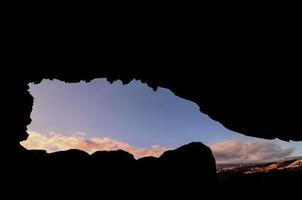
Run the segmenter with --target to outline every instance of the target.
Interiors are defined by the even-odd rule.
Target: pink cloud
[[[99,138],[95,138],[89,139],[85,138],[85,134],[76,134],[73,136],[65,136],[61,134],[53,133],[46,134],[42,133],[34,132],[29,132],[29,138],[21,143],[25,148],[30,149],[44,149],[50,152],[60,151],[64,150],[73,149],[78,149],[83,150],[89,153],[92,153],[96,151],[111,150],[116,150],[121,149],[126,151],[132,154],[137,158],[148,156],[152,156],[159,157],[163,152],[168,150],[168,148],[157,145],[153,145],[149,148],[141,148],[135,147],[127,143],[117,140],[112,139],[107,137]]]
[[[115,150],[122,149],[132,154],[137,158],[148,156],[153,156],[158,157],[165,151],[169,150],[169,148],[160,146],[155,144],[148,148],[141,148],[133,146],[125,142],[106,137],[98,138],[86,138],[86,133],[76,133],[72,136],[67,136],[56,133],[51,133],[47,134],[35,132],[29,132],[29,138],[21,143],[26,149],[44,149],[51,152],[73,149],[80,149],[90,153],[97,151],[108,150]],[[225,141],[209,145],[212,151],[217,163],[237,163],[266,162],[279,160],[290,156],[294,149],[292,148],[283,148],[279,145],[269,142],[264,142],[260,141],[254,142],[246,142],[234,140],[229,141]]]

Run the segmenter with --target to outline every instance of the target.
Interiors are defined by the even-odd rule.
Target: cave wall
[[[89,81],[95,78],[106,78],[110,81],[121,80],[126,84],[133,79],[140,80],[155,89],[159,87],[168,88],[179,97],[193,101],[199,106],[201,111],[231,130],[250,136],[270,139],[277,138],[284,140],[290,140],[301,141],[302,137],[299,116],[301,112],[301,73],[299,69],[301,65],[301,57],[296,49],[299,45],[298,32],[291,29],[280,29],[279,22],[269,29],[259,18],[259,24],[254,25],[253,31],[247,26],[243,26],[244,22],[230,26],[225,23],[221,23],[215,28],[215,23],[204,27],[206,31],[200,31],[189,29],[187,33],[183,31],[169,30],[157,35],[147,34],[139,36],[123,33],[123,37],[114,34],[110,37],[102,37],[96,33],[89,36],[80,30],[77,34],[37,35],[33,37],[29,34],[23,37],[13,37],[14,41],[10,39],[2,56],[4,72],[1,79],[3,91],[2,96],[5,119],[3,123],[3,147],[14,147],[27,137],[26,126],[31,122],[30,113],[32,109],[33,99],[28,92],[28,84],[32,82],[38,83],[43,79],[57,79],[67,82]]]
[[[298,112],[299,106],[298,83],[299,79],[292,79],[283,83],[284,76],[290,76],[295,77],[294,72],[286,73],[282,70],[278,70],[264,71],[260,69],[250,68],[241,69],[229,68],[223,70],[215,67],[204,67],[202,64],[197,67],[189,67],[194,63],[184,62],[174,63],[174,67],[170,69],[159,63],[156,68],[149,64],[140,68],[135,68],[127,63],[118,63],[104,64],[98,63],[98,67],[81,64],[76,68],[70,67],[64,67],[64,71],[59,67],[45,68],[40,71],[33,71],[18,75],[18,80],[11,79],[12,85],[10,89],[9,107],[9,123],[7,124],[10,131],[4,136],[7,143],[13,147],[18,143],[27,138],[26,127],[31,122],[30,115],[33,104],[33,98],[30,94],[28,84],[32,82],[39,83],[43,78],[50,79],[58,79],[68,83],[73,82],[78,82],[82,80],[89,81],[95,78],[107,78],[107,81],[122,80],[124,84],[129,83],[134,78],[146,83],[155,90],[158,87],[168,88],[178,96],[185,99],[191,100],[199,105],[200,111],[208,115],[214,120],[219,122],[229,129],[246,135],[268,139],[279,138],[283,140],[302,140],[302,136],[299,131],[299,123],[297,117],[291,114],[294,111]]]

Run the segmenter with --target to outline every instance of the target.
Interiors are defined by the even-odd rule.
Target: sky
[[[193,141],[200,141],[207,145],[211,148],[218,163],[235,162],[255,162],[276,160],[291,156],[302,156],[302,142],[286,142],[278,140],[266,140],[246,136],[229,130],[199,111],[198,105],[190,101],[177,97],[168,89],[160,88],[156,91],[139,81],[133,81],[124,86],[119,80],[111,84],[104,79],[95,79],[90,82],[73,83],[69,84],[56,80],[44,80],[39,84],[30,84],[30,92],[34,97],[34,106],[31,116],[32,122],[28,127],[30,137],[21,144],[29,149],[45,149],[49,152],[64,150],[75,148],[84,150],[90,153],[100,150],[110,150],[123,149],[133,154],[137,158],[147,156],[160,156],[165,150],[176,148]]]

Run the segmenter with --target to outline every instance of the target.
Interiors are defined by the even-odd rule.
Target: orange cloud
[[[83,150],[89,153],[92,153],[96,151],[111,150],[116,150],[121,149],[126,151],[132,154],[137,158],[148,156],[153,156],[158,157],[165,151],[170,150],[166,147],[162,147],[159,145],[154,145],[149,148],[141,148],[135,147],[127,143],[117,140],[112,139],[107,137],[99,138],[94,138],[90,139],[86,138],[84,133],[76,134],[73,136],[65,136],[61,134],[55,133],[51,133],[47,134],[35,132],[29,132],[29,138],[25,141],[21,142],[22,146],[28,149],[44,149],[49,152],[61,151],[71,149],[78,149]]]

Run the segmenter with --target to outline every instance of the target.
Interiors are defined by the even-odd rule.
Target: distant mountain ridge
[[[289,158],[279,161],[275,162],[263,163],[257,163],[251,164],[253,163],[239,164],[217,164],[217,170],[221,172],[226,171],[232,173],[240,173],[245,174],[260,173],[264,172],[281,171],[297,171],[302,173],[302,157],[292,157],[294,158]]]
[[[293,161],[302,159],[302,156],[297,156],[293,157],[290,157],[283,159],[280,160],[275,162],[266,162],[248,163],[217,163],[216,165],[217,171],[232,170],[232,169],[241,168],[250,167],[263,166],[268,165],[279,162],[277,163],[288,161]]]

